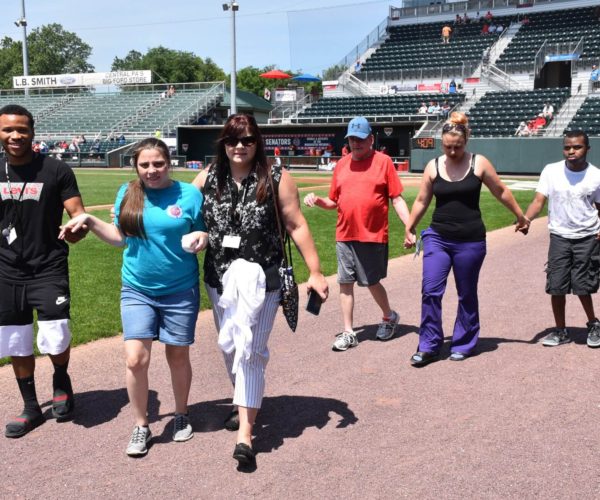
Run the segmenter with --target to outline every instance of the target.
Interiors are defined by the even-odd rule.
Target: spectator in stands
[[[461,25],[463,21],[460,15],[458,14],[457,13],[454,21],[454,25],[456,26]]]
[[[71,143],[68,147],[69,152],[74,153],[79,152],[80,150],[78,143],[76,139],[73,139]]]
[[[255,454],[252,448],[253,427],[263,399],[265,379],[265,369],[269,356],[268,341],[279,306],[281,285],[278,270],[283,259],[278,220],[297,246],[309,270],[308,289],[313,290],[325,301],[328,294],[328,285],[321,272],[319,258],[307,222],[300,209],[298,191],[293,179],[288,172],[268,163],[260,130],[253,116],[244,114],[234,114],[229,117],[218,139],[216,159],[212,166],[198,174],[193,182],[204,194],[203,216],[209,233],[209,242],[204,262],[204,279],[208,295],[213,305],[213,314],[228,373],[234,388],[233,404],[237,406],[226,419],[225,425],[228,430],[237,430],[236,443],[233,456],[241,464],[254,465]],[[250,335],[229,325],[237,309],[236,321],[242,317]],[[237,300],[237,292],[244,296],[244,300]]]
[[[544,117],[548,122],[552,120],[553,119],[553,115],[554,109],[552,104],[548,102],[546,102],[543,108],[542,113]]]
[[[488,33],[491,34],[495,34],[496,32],[496,25],[492,22],[491,22],[488,29]]]
[[[422,102],[420,107],[418,109],[417,113],[420,114],[427,114],[428,110],[428,108],[425,102]]]
[[[40,153],[44,154],[48,153],[49,149],[49,148],[46,142],[42,140],[40,143]]]
[[[63,225],[59,238],[63,238],[86,223],[97,237],[112,246],[124,247],[122,268],[121,311],[126,362],[126,384],[135,425],[126,452],[128,456],[141,456],[147,453],[147,445],[152,438],[148,420],[148,374],[154,338],[165,344],[165,353],[170,370],[175,406],[172,438],[179,443],[193,438],[193,430],[188,417],[188,399],[192,377],[189,350],[194,341],[196,322],[200,305],[199,276],[197,253],[206,247],[208,239],[202,215],[203,197],[193,185],[173,180],[170,175],[171,163],[167,146],[159,139],[149,138],[140,142],[132,155],[137,178],[121,186],[116,197],[114,223],[105,222],[91,214],[82,214]],[[159,261],[160,265],[148,264]]]
[[[35,141],[32,146],[32,149],[34,153],[39,153],[40,151],[40,143],[37,141]]]
[[[441,36],[442,34],[442,43],[447,44],[450,42],[450,37],[452,33],[452,28],[448,25],[444,25],[442,29]]]
[[[600,222],[598,210],[600,203],[600,170],[587,161],[587,154],[590,148],[588,135],[581,130],[565,132],[563,143],[564,160],[546,165],[541,174],[534,199],[526,211],[526,218],[533,220],[541,211],[549,200],[548,221],[550,240],[547,266],[546,293],[551,295],[551,305],[556,328],[541,341],[544,346],[557,346],[571,341],[566,325],[565,315],[566,295],[571,293],[577,295],[587,317],[587,346],[596,348],[600,346],[600,323],[595,314],[592,296],[599,290],[600,232]],[[526,234],[528,227],[520,229]]]
[[[82,133],[79,137],[78,135],[78,144],[84,144],[88,141]]]
[[[127,142],[125,137],[124,134],[121,134],[118,139],[118,144],[121,146],[126,144],[126,142]]]
[[[490,10],[488,10],[485,16],[485,18],[486,20],[491,22],[492,21],[494,16],[493,15]]]
[[[527,15],[525,14],[521,20],[521,24],[524,26],[528,25],[530,22],[530,21]]]
[[[176,92],[175,86],[171,85],[168,90],[167,94],[169,98],[174,96]]]
[[[481,34],[483,35],[487,35],[489,32],[489,25],[486,21],[486,23],[484,23],[481,30]]]
[[[597,66],[597,65],[593,64],[592,67],[592,72],[591,70],[589,81],[590,79],[590,85],[591,89],[593,89],[597,87],[598,83],[600,80],[600,71]]]
[[[343,329],[334,342],[332,348],[339,352],[358,345],[358,338],[353,329],[354,285],[366,286],[382,312],[383,316],[375,337],[383,341],[393,337],[399,321],[399,314],[391,309],[386,291],[380,281],[387,275],[388,249],[388,209],[390,200],[399,218],[404,224],[408,219],[408,208],[401,194],[403,188],[390,157],[373,150],[374,137],[368,121],[363,117],[357,117],[349,122],[346,136],[349,140],[352,152],[336,164],[328,197],[321,197],[309,192],[304,199],[304,205],[337,211],[338,217],[336,232],[336,250],[338,261],[338,278],[343,324]]]
[[[530,130],[526,122],[522,121],[519,125],[515,131],[515,136],[529,136],[530,134]]]
[[[504,26],[500,23],[496,25],[496,34],[500,35],[501,34],[502,34],[504,30]]]
[[[90,150],[90,151],[94,153],[98,153],[100,150],[100,139],[98,138],[96,138],[92,144]]]
[[[435,101],[430,101],[429,108],[428,106],[427,113],[430,114],[439,114],[440,112],[440,108],[439,104]]]
[[[483,15],[481,15],[479,11],[477,11],[475,17],[478,23],[479,21],[480,23],[485,21],[485,19]]]
[[[0,143],[6,155],[2,168],[3,195],[0,199],[0,224],[3,240],[0,251],[0,358],[11,357],[12,367],[24,405],[22,413],[7,423],[5,434],[6,438],[20,438],[45,422],[45,417],[37,397],[34,377],[36,361],[33,345],[34,335],[34,308],[37,313],[37,345],[42,354],[48,354],[53,365],[51,413],[59,422],[72,419],[74,410],[74,394],[68,370],[71,335],[69,324],[71,302],[69,289],[68,246],[57,238],[64,211],[72,218],[85,211],[74,173],[69,166],[50,157],[33,152],[34,118],[28,110],[18,105],[8,105],[0,108]],[[87,227],[67,236],[66,240],[74,244],[85,236]],[[4,195],[15,190],[19,195]],[[8,371],[4,380],[8,382]]]
[[[463,18],[463,24],[470,24],[471,20],[466,11]]]
[[[356,61],[354,67],[354,72],[359,74],[362,68],[362,64],[360,60],[360,59]]]
[[[531,128],[537,133],[538,129],[544,128],[546,126],[547,122],[546,118],[544,117],[543,113],[539,113],[537,117],[530,121],[531,125]]]
[[[444,100],[444,101],[441,107],[440,108],[440,112],[443,118],[445,119],[448,117],[451,107],[447,100]]]
[[[438,359],[444,340],[442,324],[442,300],[446,285],[448,274],[453,271],[459,299],[458,311],[450,348],[452,361],[461,361],[474,352],[480,331],[477,290],[480,270],[486,254],[486,231],[481,215],[479,204],[481,188],[484,184],[494,196],[517,217],[517,229],[527,228],[528,222],[511,192],[499,178],[493,166],[484,156],[468,152],[466,148],[469,137],[468,119],[464,113],[453,112],[442,128],[442,148],[444,155],[429,162],[424,171],[420,189],[412,208],[405,235],[405,247],[409,248],[417,244],[417,226],[435,196],[436,204],[430,227],[421,232],[424,247],[421,320],[418,349],[411,359],[412,366],[423,366]]]
[[[449,84],[448,91],[450,94],[454,94],[457,93],[457,85],[454,79],[452,79]]]

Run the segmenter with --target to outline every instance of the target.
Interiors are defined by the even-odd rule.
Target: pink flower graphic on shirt
[[[167,213],[170,217],[175,218],[180,218],[183,214],[183,210],[177,205],[171,205],[167,207]]]

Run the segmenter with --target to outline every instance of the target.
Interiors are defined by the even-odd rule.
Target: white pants
[[[266,293],[264,302],[256,323],[252,328],[253,337],[252,341],[251,356],[247,360],[243,355],[236,373],[232,374],[233,363],[235,355],[235,351],[223,354],[228,374],[234,386],[233,404],[244,407],[257,408],[261,407],[265,386],[265,369],[269,359],[268,341],[279,305],[280,299],[280,291]],[[216,328],[219,333],[224,310],[218,306],[219,296],[216,289],[206,285],[207,292],[213,308],[213,314]]]

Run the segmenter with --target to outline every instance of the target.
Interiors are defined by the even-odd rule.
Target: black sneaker
[[[594,348],[596,347],[600,347],[600,322],[597,318],[587,323],[588,333],[587,341],[587,345]]]
[[[557,346],[562,344],[569,343],[571,340],[568,333],[567,328],[557,329],[552,332],[548,335],[542,340],[542,345],[547,346]]]

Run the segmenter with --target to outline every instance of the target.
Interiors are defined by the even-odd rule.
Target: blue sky
[[[161,45],[171,49],[190,51],[203,58],[209,57],[227,72],[231,71],[231,13],[222,11],[222,0],[26,0],[26,16],[29,31],[44,24],[61,23],[66,30],[74,32],[94,49],[90,61],[98,72],[109,71],[114,57],[124,57],[132,48],[144,53],[150,48]],[[319,74],[331,65],[336,64],[387,17],[390,3],[386,1],[327,0],[237,0],[241,8],[236,15],[237,51],[237,67],[274,65],[278,68]],[[19,41],[22,37],[22,30],[14,25],[14,21],[21,17],[21,0],[2,0],[2,15],[0,19],[0,37],[8,36]]]

